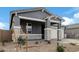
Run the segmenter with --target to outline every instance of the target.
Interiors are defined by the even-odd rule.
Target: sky
[[[61,17],[66,21],[62,22],[62,25],[68,25],[72,24],[79,23],[79,8],[77,7],[45,7],[48,11],[49,12],[53,14],[57,15]],[[10,11],[16,10],[27,9],[31,9],[33,7],[0,7],[0,29],[2,29],[9,30],[10,22]]]

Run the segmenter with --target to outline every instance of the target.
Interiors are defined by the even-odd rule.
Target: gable
[[[18,16],[31,17],[32,18],[43,19],[49,16],[46,12],[42,11],[35,11],[31,12],[26,12],[18,13]]]
[[[33,18],[38,19],[45,19],[50,16],[51,16],[55,17],[52,19],[51,17],[51,20],[57,20],[58,22],[58,20],[61,21],[59,19],[61,18],[56,16],[53,14],[49,13],[46,9],[42,8],[33,8],[35,9],[27,10],[17,10],[9,12],[11,13],[11,17],[10,21],[11,19],[10,25],[10,29],[12,25],[12,22],[14,18],[15,15],[23,17],[21,16],[31,18],[35,19]],[[17,20],[16,23],[19,24],[19,23],[17,23],[18,21],[19,22],[19,20]],[[58,19],[56,18],[60,18]],[[16,18],[16,17],[15,16],[15,18]]]

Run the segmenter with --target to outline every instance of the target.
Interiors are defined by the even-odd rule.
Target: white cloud
[[[1,22],[0,23],[0,29],[4,29],[5,25]]]
[[[62,25],[69,25],[69,24],[73,24],[73,23],[79,23],[79,8],[77,7],[71,8],[71,9],[63,14],[67,14],[70,15],[73,14],[71,18],[68,17],[62,17],[65,21],[62,23]],[[77,12],[77,13],[74,13],[74,12]],[[74,13],[74,14],[73,13]]]
[[[72,23],[73,23],[73,19],[72,18],[64,17],[62,18],[66,21],[62,22],[62,25],[68,25]]]
[[[62,22],[62,25],[67,25],[75,23],[79,23],[79,12],[76,13],[75,12],[71,18],[67,17],[61,17],[66,21]],[[78,7],[77,9],[79,9]]]
[[[10,24],[6,23],[0,22],[0,29],[8,29],[9,25]]]
[[[79,19],[79,12],[75,14],[74,15],[73,17],[76,19]]]

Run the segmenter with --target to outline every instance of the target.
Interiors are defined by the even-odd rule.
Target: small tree
[[[28,50],[28,33],[26,31],[26,53]]]
[[[61,41],[60,34],[61,24],[62,23],[58,24],[58,28],[57,35],[57,51],[60,52],[64,52],[64,48],[62,44],[61,46],[59,41]]]
[[[18,41],[17,41],[20,46],[20,49],[22,45],[25,45],[25,40],[26,39],[22,38],[22,36],[19,36]]]

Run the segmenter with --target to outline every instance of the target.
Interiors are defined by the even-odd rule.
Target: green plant
[[[18,44],[23,45],[25,45],[25,39],[21,38],[23,37],[21,35],[18,39]]]
[[[64,52],[64,47],[62,46],[57,46],[57,51],[60,52]]]

